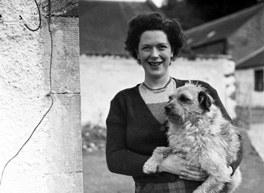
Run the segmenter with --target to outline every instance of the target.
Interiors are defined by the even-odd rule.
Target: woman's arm
[[[125,175],[134,176],[147,176],[143,172],[143,167],[144,163],[148,160],[149,156],[138,154],[128,150],[126,143],[126,112],[124,102],[120,98],[116,97],[111,101],[110,110],[106,122],[107,128],[106,151],[106,159],[108,168],[111,172]]]

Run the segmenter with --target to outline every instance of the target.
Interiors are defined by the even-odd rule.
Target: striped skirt
[[[167,183],[146,183],[148,184],[135,183],[135,193],[193,193],[194,190],[197,189],[198,186],[201,185],[201,182],[193,182],[193,184],[191,185],[184,180],[176,180],[178,181]],[[220,193],[227,193],[228,191],[228,189],[226,185]]]
[[[137,183],[135,185],[135,193],[191,193],[201,184],[199,183],[195,183],[191,185],[187,184],[185,180],[176,180],[178,181],[167,183],[149,183],[145,184]]]

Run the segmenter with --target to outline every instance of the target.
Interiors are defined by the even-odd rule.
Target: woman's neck
[[[145,83],[149,88],[154,89],[158,89],[163,87],[169,82],[171,78],[170,75],[166,75],[168,76],[164,76],[160,78],[151,78],[145,77],[144,85]]]

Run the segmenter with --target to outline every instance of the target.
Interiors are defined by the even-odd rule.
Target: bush
[[[82,147],[83,151],[94,152],[92,151],[103,150],[105,149],[106,133],[106,128],[102,127],[98,125],[92,125],[89,123],[82,128]]]

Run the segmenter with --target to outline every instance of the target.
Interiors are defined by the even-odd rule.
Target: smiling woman
[[[175,154],[164,157],[163,161],[158,165],[156,173],[146,174],[143,171],[143,166],[150,157],[155,148],[161,146],[168,146],[165,107],[169,99],[169,96],[173,94],[177,88],[182,86],[189,81],[176,79],[170,76],[170,69],[171,61],[176,58],[184,43],[183,32],[180,23],[175,19],[168,19],[164,18],[158,13],[151,12],[138,15],[130,20],[127,37],[125,43],[126,49],[129,53],[144,69],[144,81],[131,88],[125,89],[117,93],[111,102],[109,113],[106,122],[107,128],[106,151],[106,158],[108,169],[112,172],[125,175],[132,176],[135,182],[136,193],[148,193],[155,192],[155,188],[162,192],[183,192],[191,193],[201,184],[208,175],[200,170],[200,168],[186,167],[187,162],[181,155]],[[205,87],[214,99],[216,104],[223,112],[226,118],[231,120],[220,100],[216,91],[208,84],[198,80],[197,83]],[[233,166],[234,171],[242,159],[240,159]]]
[[[137,54],[138,62],[143,66],[145,73],[145,78],[144,85],[146,85],[151,88],[156,89],[162,87],[164,84],[164,82],[168,82],[170,79],[168,68],[171,62],[171,58],[173,57],[173,53],[169,42],[168,41],[166,34],[162,31],[156,30],[152,30],[154,31],[145,31],[141,36],[138,48]],[[158,78],[165,80],[163,81],[159,81],[160,85],[158,84],[152,85],[153,80],[151,79],[160,79]]]

